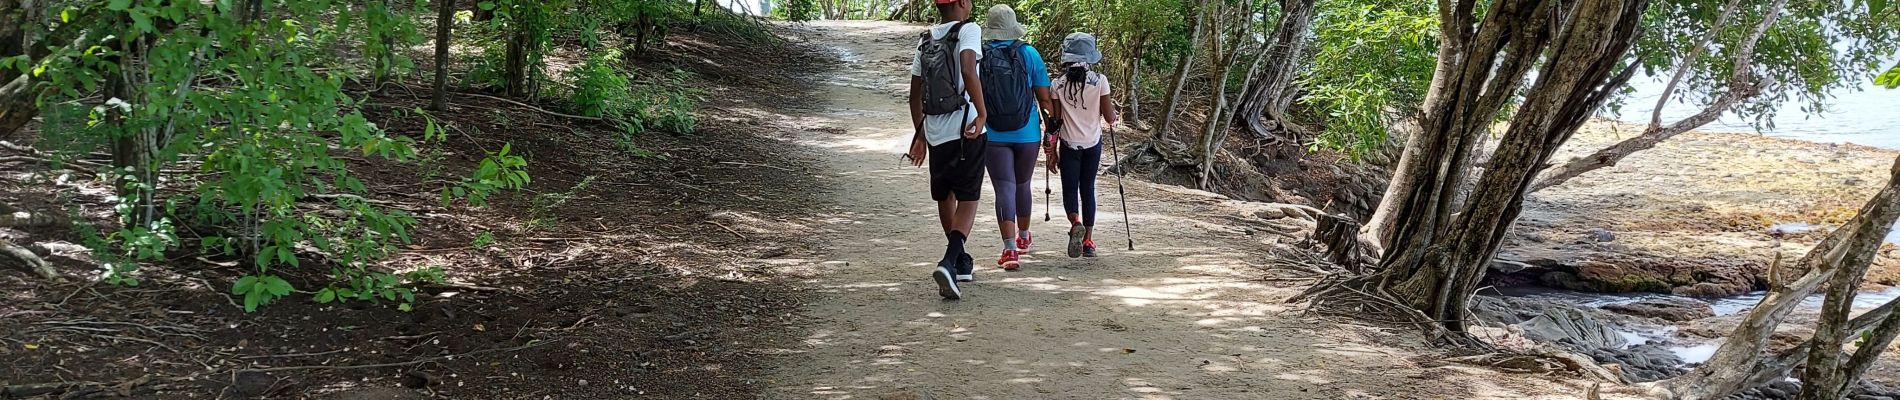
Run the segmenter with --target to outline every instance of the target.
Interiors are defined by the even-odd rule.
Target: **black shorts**
[[[930,188],[932,199],[936,201],[948,200],[953,193],[958,201],[979,201],[985,172],[984,157],[987,135],[982,135],[975,139],[959,139],[929,147],[929,162]]]

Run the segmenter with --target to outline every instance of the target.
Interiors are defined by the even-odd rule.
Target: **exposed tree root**
[[[64,278],[45,261],[35,254],[28,250],[3,239],[0,239],[0,264],[16,267],[39,276],[40,278],[57,282],[64,281]]]

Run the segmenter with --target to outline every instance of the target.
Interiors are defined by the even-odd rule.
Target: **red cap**
[[[957,2],[961,0],[935,0],[936,5],[937,4],[949,4]]]

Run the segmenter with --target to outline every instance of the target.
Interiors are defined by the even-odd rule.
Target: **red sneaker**
[[[1019,258],[1020,254],[1017,250],[1006,250],[1002,253],[997,262],[1005,271],[1017,271],[1020,267],[1020,262]]]
[[[1096,257],[1096,247],[1092,239],[1087,239],[1083,241],[1082,257]]]
[[[1026,232],[1023,232],[1016,241],[1016,247],[1018,252],[1026,252],[1030,251],[1033,242],[1030,234]]]

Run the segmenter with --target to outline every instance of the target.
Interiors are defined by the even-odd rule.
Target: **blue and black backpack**
[[[1026,125],[1035,109],[1035,103],[1022,50],[1025,43],[1019,40],[1014,40],[1005,45],[999,46],[992,44],[985,46],[980,68],[985,104],[988,111],[988,126],[1000,131],[1014,131]]]

